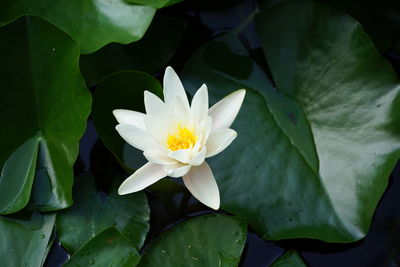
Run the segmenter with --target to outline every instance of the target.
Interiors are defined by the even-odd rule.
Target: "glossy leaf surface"
[[[274,89],[266,74],[252,59],[243,44],[233,35],[226,36],[209,43],[198,50],[189,62],[183,76],[186,84],[192,93],[204,82],[210,89],[210,96],[214,102],[231,91],[241,88],[247,88],[246,99],[233,127],[238,131],[238,137],[222,156],[213,158],[210,162],[221,191],[222,208],[234,214],[245,217],[257,232],[267,239],[302,238],[313,238],[333,242],[349,242],[360,239],[366,234],[375,208],[387,184],[388,176],[400,154],[399,111],[394,108],[399,105],[398,81],[390,66],[378,53],[357,22],[346,15],[320,4],[299,1],[281,5],[256,16],[258,32],[266,53],[266,57],[278,89]]]
[[[46,249],[53,230],[55,215],[41,215],[37,213],[33,213],[27,218],[12,218],[0,216],[0,233],[1,237],[0,246],[0,266],[16,266],[36,267],[41,265],[46,255]]]
[[[114,227],[132,242],[136,249],[140,249],[143,244],[149,228],[149,220],[150,212],[146,196],[143,192],[122,196],[117,195],[117,185],[113,186],[109,196],[102,192],[96,192],[93,177],[90,175],[85,175],[77,178],[74,187],[74,205],[70,208],[60,213],[57,217],[57,232],[62,245],[66,248],[69,253],[73,254],[88,241],[107,228]]]
[[[127,0],[127,2],[138,4],[148,5],[156,8],[160,8],[168,6],[182,1],[184,0]]]
[[[108,228],[94,237],[72,256],[70,260],[64,265],[65,267],[82,266],[105,266],[132,267],[136,266],[140,258],[139,254],[132,243],[114,228]]]
[[[91,0],[87,1],[75,0],[63,0],[55,2],[51,0],[36,0],[32,1],[18,0],[5,0],[0,2],[0,24],[8,22],[21,15],[30,14],[42,17],[57,26],[71,36],[78,44],[83,54],[94,52],[109,42],[128,43],[139,40],[143,35],[151,22],[155,12],[155,8],[145,5],[141,5],[131,4],[124,0]]]
[[[0,56],[2,60],[0,75],[1,86],[0,111],[0,122],[6,131],[1,131],[0,136],[2,140],[0,147],[0,165],[2,169],[0,181],[0,213],[11,213],[22,209],[28,202],[31,196],[33,207],[42,210],[52,210],[64,208],[72,204],[72,166],[77,156],[79,139],[84,131],[91,104],[91,97],[80,74],[78,65],[79,51],[74,42],[64,33],[52,25],[37,17],[26,16],[0,28]],[[33,185],[33,195],[30,194]]]
[[[163,233],[145,251],[139,264],[140,267],[163,266],[179,267],[188,266],[237,266],[246,240],[247,226],[244,221],[238,219],[230,216],[222,215],[207,215],[194,218],[181,223]]]

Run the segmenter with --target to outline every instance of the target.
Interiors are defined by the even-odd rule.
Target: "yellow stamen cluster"
[[[185,127],[180,127],[182,126],[178,125],[178,129],[176,133],[174,134],[169,134],[167,141],[167,146],[170,150],[175,151],[182,149],[187,149],[192,147],[195,145],[197,138],[192,131]]]

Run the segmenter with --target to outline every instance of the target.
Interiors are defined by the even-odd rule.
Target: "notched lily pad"
[[[4,130],[0,134],[2,141],[0,145],[0,166],[2,170],[0,181],[0,213],[13,213],[23,208],[32,199],[32,208],[48,211],[64,208],[72,204],[71,190],[73,177],[72,166],[77,156],[79,139],[84,131],[91,104],[91,97],[79,72],[79,50],[71,38],[56,27],[37,17],[27,16],[18,19],[0,28],[0,55],[2,62],[0,73],[1,86],[0,91],[2,96],[0,100],[0,122]],[[31,195],[32,186],[34,192],[40,187],[40,193]],[[40,184],[46,184],[45,188]]]
[[[221,157],[209,160],[221,191],[222,208],[234,214],[246,218],[256,231],[266,239],[313,238],[331,242],[350,242],[360,239],[367,233],[374,210],[387,184],[389,174],[400,155],[400,112],[396,107],[400,106],[399,82],[391,67],[379,54],[358,23],[350,17],[324,5],[306,1],[290,1],[256,15],[257,30],[277,89],[273,86],[267,75],[252,59],[249,52],[235,35],[226,35],[208,43],[199,49],[189,61],[183,75],[184,82],[192,93],[203,83],[208,84],[210,97],[214,101],[223,95],[240,88],[247,88],[245,101],[233,126],[239,136]],[[208,59],[218,58],[218,65]],[[242,64],[245,57],[250,63]]]

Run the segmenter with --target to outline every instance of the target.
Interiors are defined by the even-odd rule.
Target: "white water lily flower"
[[[199,201],[215,210],[219,209],[220,199],[218,187],[211,170],[205,159],[221,152],[236,138],[237,133],[229,128],[233,122],[242,104],[245,94],[245,89],[237,90],[224,98],[209,109],[207,88],[204,83],[195,94],[190,107],[183,85],[178,76],[170,66],[165,71],[163,88],[164,102],[151,92],[145,91],[144,98],[146,114],[134,111],[119,109],[112,111],[119,124],[115,128],[126,142],[138,149],[142,150],[144,155],[149,162],[140,168],[123,182],[117,192],[122,195],[139,191],[167,176],[174,177],[183,177],[184,184],[188,189]]]

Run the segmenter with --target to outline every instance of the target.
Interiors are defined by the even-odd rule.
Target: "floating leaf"
[[[77,156],[79,139],[84,131],[91,104],[90,94],[86,88],[78,67],[79,51],[74,42],[64,33],[52,25],[37,17],[28,16],[19,18],[11,23],[0,28],[0,55],[2,62],[0,73],[0,80],[3,84],[0,88],[0,122],[4,130],[0,132],[0,138],[3,140],[0,145],[0,165],[2,169],[0,181],[0,213],[11,213],[22,209],[28,202],[31,195],[32,184],[35,179],[32,199],[35,207],[41,210],[52,210],[64,208],[72,204],[71,190],[73,177],[72,172],[72,166]]]
[[[140,258],[139,254],[132,243],[127,238],[122,235],[114,228],[108,228],[94,237],[89,241],[78,251],[70,259],[64,266],[66,267],[81,266],[111,266],[132,267],[136,266]]]
[[[0,2],[0,24],[6,23],[19,16],[29,14],[40,16],[52,23],[70,35],[78,44],[83,54],[94,52],[106,44],[111,42],[128,43],[139,40],[143,36],[149,25],[155,13],[155,8],[145,5],[139,5],[131,4],[124,0],[91,0],[87,1],[75,0],[64,0],[55,2],[51,0],[35,0],[33,4],[32,1],[18,0],[4,0]]]
[[[0,266],[18,266],[35,267],[40,266],[43,261],[46,254],[46,249],[53,230],[55,215],[42,215],[38,213],[33,213],[27,218],[12,218],[0,216],[0,233],[1,237],[0,248]]]
[[[207,215],[194,218],[179,224],[164,233],[148,247],[143,255],[139,265],[144,267],[159,266],[183,267],[194,266],[237,266],[239,262],[242,251],[246,241],[247,227],[244,221],[231,216],[221,215]]]
[[[160,8],[172,5],[180,2],[184,0],[125,0],[128,2],[136,4],[148,5],[156,8]]]
[[[143,192],[122,196],[117,195],[117,185],[113,185],[109,196],[101,192],[96,192],[94,186],[94,181],[92,175],[85,175],[77,178],[74,187],[74,205],[70,208],[59,213],[57,217],[57,233],[62,244],[70,254],[74,254],[79,248],[92,238],[107,228],[114,227],[132,242],[135,247],[139,250],[143,244],[149,228],[149,220],[150,212],[146,196]]]
[[[362,238],[368,230],[374,210],[387,184],[388,176],[400,154],[400,113],[394,109],[400,105],[398,80],[390,66],[378,53],[357,22],[350,17],[321,4],[297,1],[281,5],[256,15],[258,30],[275,81],[279,90],[273,88],[266,74],[251,58],[249,53],[240,41],[233,35],[222,37],[203,46],[190,60],[184,73],[184,80],[193,93],[203,82],[208,85],[213,100],[239,88],[248,88],[245,101],[233,128],[238,131],[238,137],[224,155],[211,160],[211,164],[221,191],[222,208],[232,213],[246,218],[256,231],[266,239],[313,238],[331,242],[350,242]]]

